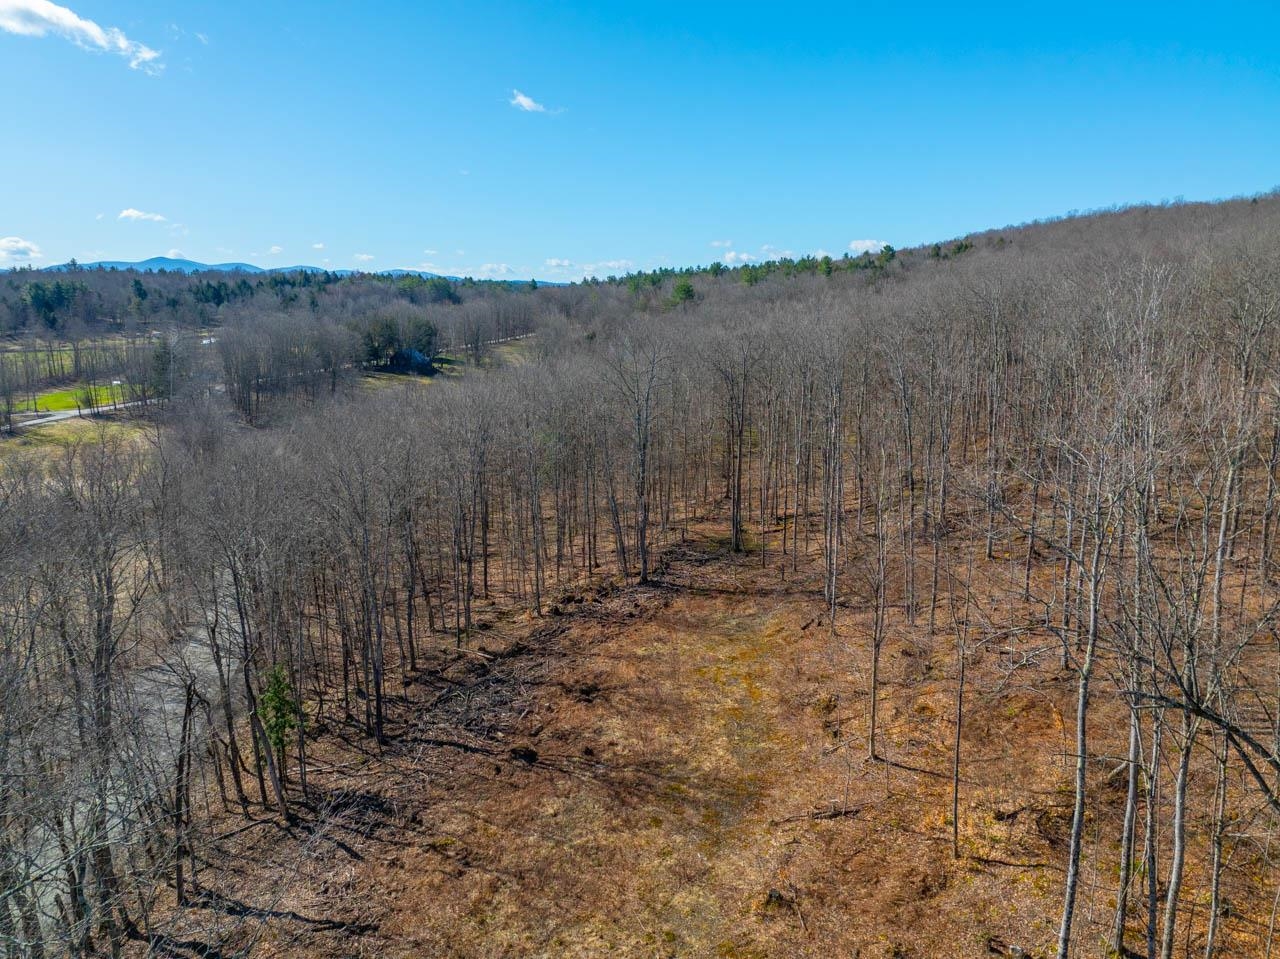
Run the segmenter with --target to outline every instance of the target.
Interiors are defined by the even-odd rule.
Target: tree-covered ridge
[[[307,889],[328,910],[355,899],[384,905],[407,887],[390,856],[416,856],[440,882],[387,926],[352,922],[335,954],[391,954],[410,921],[445,955],[492,956],[500,929],[556,953],[581,930],[562,901],[539,917],[471,911],[500,892],[542,885],[531,864],[492,869],[467,830],[491,834],[487,817],[440,836],[438,814],[466,818],[480,782],[513,798],[534,773],[552,784],[503,842],[543,841],[549,877],[589,894],[597,849],[567,841],[560,786],[585,782],[598,815],[611,799],[666,801],[636,831],[686,824],[703,840],[729,838],[718,805],[763,806],[758,779],[722,784],[698,755],[627,761],[624,730],[595,724],[590,752],[513,741],[495,715],[507,707],[539,731],[614,693],[573,675],[565,708],[550,718],[543,668],[574,609],[601,656],[647,596],[657,606],[694,594],[734,607],[747,580],[763,605],[804,612],[731,658],[770,659],[804,643],[828,693],[768,704],[805,720],[787,746],[799,768],[786,796],[825,776],[812,804],[762,809],[771,826],[794,828],[725,863],[761,887],[734,887],[726,916],[672,914],[670,888],[638,923],[633,954],[652,955],[653,930],[725,921],[753,942],[722,955],[986,954],[1263,956],[1275,943],[1280,810],[1280,651],[1280,197],[1224,204],[1141,208],[974,236],[969,247],[895,251],[877,267],[771,272],[755,283],[708,271],[562,288],[454,288],[456,303],[399,282],[338,283],[222,305],[204,354],[147,342],[154,378],[175,384],[133,442],[107,430],[66,448],[0,456],[0,877],[0,945],[82,955],[161,951],[314,955],[321,931],[280,906],[300,856],[369,884]],[[674,652],[657,628],[641,638],[658,659],[710,642],[704,674],[727,754],[764,734],[752,687],[722,704],[725,650],[690,627]],[[442,345],[472,357],[466,375],[413,389],[365,389],[351,372],[362,363],[386,368]],[[887,869],[910,847],[905,890],[889,890],[882,913],[852,915],[847,900],[883,878],[855,857],[882,846]],[[324,839],[332,826],[351,844],[397,829],[415,837],[373,864]],[[663,690],[642,674],[624,722],[646,738]],[[270,876],[234,925],[218,910],[249,865]],[[700,889],[710,842],[672,864],[672,889]],[[464,760],[478,757],[439,805],[406,808]],[[957,933],[915,948],[944,901]],[[990,888],[998,901],[977,931],[967,904]],[[493,684],[515,659],[526,701]],[[486,355],[519,336],[523,362],[491,363]],[[1035,769],[1022,715],[1043,717]],[[405,776],[383,795],[378,763]],[[667,578],[672,554],[692,581]],[[330,763],[339,742],[359,758]]]
[[[303,271],[251,274],[217,271],[199,273],[82,268],[73,261],[55,273],[23,268],[0,273],[0,334],[79,335],[174,324],[202,329],[218,323],[223,308],[256,304],[259,309],[304,307],[323,314],[328,296],[338,291],[401,299],[412,304],[458,303],[482,290],[501,291],[512,285],[467,279],[455,281],[440,277],[370,274],[343,275],[335,272]]]

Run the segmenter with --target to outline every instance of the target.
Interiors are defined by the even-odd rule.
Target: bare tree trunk
[[[1178,764],[1174,785],[1173,841],[1169,879],[1166,893],[1161,938],[1160,959],[1172,959],[1174,952],[1178,902],[1181,890],[1186,852],[1187,787],[1189,778],[1191,754],[1195,736],[1195,725],[1188,713],[1184,712],[1182,731],[1183,739],[1180,747]]]
[[[1146,930],[1146,949],[1147,959],[1156,959],[1158,947],[1158,919],[1159,889],[1157,820],[1160,801],[1159,774],[1164,723],[1162,711],[1156,711],[1153,720],[1151,757],[1147,764],[1147,779],[1145,793],[1144,862],[1143,868],[1146,878],[1146,899],[1147,903]]]
[[[1217,761],[1217,775],[1215,783],[1214,815],[1211,839],[1212,856],[1210,886],[1209,922],[1206,936],[1205,959],[1213,959],[1216,948],[1222,910],[1221,899],[1221,886],[1226,818],[1227,788],[1227,745],[1224,741],[1220,747],[1215,746]]]
[[[1079,672],[1075,745],[1075,791],[1064,897],[1064,905],[1057,946],[1057,959],[1068,959],[1071,949],[1072,930],[1078,889],[1086,797],[1086,781],[1088,750],[1088,719],[1090,684],[1098,637],[1097,619],[1099,596],[1100,567],[1102,552],[1102,523],[1099,523],[1094,538],[1089,581],[1090,585],[1090,611],[1084,660]],[[1098,498],[1102,495],[1099,487]]]
[[[1131,704],[1130,715],[1129,743],[1127,758],[1127,789],[1120,850],[1115,916],[1112,935],[1112,948],[1117,956],[1123,956],[1130,886],[1132,879],[1132,873],[1140,763],[1140,718],[1137,708]]]

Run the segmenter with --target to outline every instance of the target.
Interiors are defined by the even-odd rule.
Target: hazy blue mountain
[[[309,265],[300,265],[264,268],[251,264],[239,262],[211,264],[185,259],[158,256],[139,261],[98,261],[76,264],[82,269],[94,269],[98,268],[150,272],[165,271],[186,273],[209,272],[241,272],[249,274],[302,272],[307,273],[319,273],[330,272],[340,276],[351,275],[358,271],[347,269],[326,270],[326,268]],[[439,276],[430,272],[402,269],[376,271],[381,275],[398,277],[412,275],[428,278]],[[70,263],[44,268],[49,272],[66,272],[70,267]]]
[[[309,273],[319,273],[330,272],[336,275],[345,276],[352,274],[355,271],[343,269],[326,270],[326,268],[304,265],[297,265],[293,266],[268,268],[265,272],[284,273],[292,273],[296,272]]]
[[[167,257],[153,257],[142,261],[99,261],[77,264],[84,269],[92,269],[99,268],[125,270],[135,270],[141,272],[154,272],[162,270],[173,272],[190,273],[209,271],[259,273],[265,272],[262,268],[245,263],[206,264],[190,260]],[[69,263],[48,268],[52,271],[66,271],[69,267]]]
[[[305,265],[263,268],[252,264],[235,262],[231,263],[207,264],[191,260],[159,256],[139,261],[98,261],[76,264],[81,269],[110,269],[149,272],[165,271],[185,273],[213,272],[242,273],[248,274],[319,273],[329,272],[339,276],[349,276],[359,272],[368,272],[383,276],[394,277],[417,276],[425,279],[442,278],[457,282],[461,277],[408,269],[390,269],[378,271],[359,271],[348,269],[334,269]],[[45,272],[67,272],[70,268],[70,263],[43,268]],[[504,280],[495,282],[515,286],[525,285],[529,280]],[[567,284],[540,280],[545,285],[558,286]]]

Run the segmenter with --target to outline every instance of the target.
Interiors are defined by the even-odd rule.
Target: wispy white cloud
[[[312,249],[321,250],[325,249],[325,244],[322,242],[312,243]]]
[[[133,208],[128,208],[121,211],[117,218],[118,220],[141,221],[165,222],[167,218],[163,215],[152,212],[146,212]],[[1,4],[5,0],[0,0]]]
[[[547,112],[547,108],[542,104],[518,90],[519,89],[513,89],[513,98],[509,101],[511,105],[525,112],[532,112],[543,113]]]
[[[168,251],[166,255],[167,257],[175,259],[186,259],[182,251],[175,248]]]
[[[571,260],[560,258],[549,258],[545,260],[545,267],[553,269],[566,269],[572,267],[573,264]]]
[[[278,245],[272,245],[268,251],[268,255],[277,255],[283,252],[283,248]]]
[[[9,264],[26,263],[44,257],[40,248],[35,242],[14,236],[0,238],[0,262]]]
[[[600,276],[615,275],[628,272],[634,267],[634,263],[630,259],[620,258],[580,264],[578,269],[583,276]]]
[[[116,27],[103,27],[91,20],[83,18],[70,9],[46,0],[0,0],[0,30],[23,36],[42,37],[51,34],[62,37],[83,49],[117,54],[125,58],[131,67],[157,76],[163,69],[160,52],[129,38]]]
[[[727,249],[733,246],[733,240],[714,240],[710,242],[710,246],[714,248],[722,248]]]
[[[888,243],[884,240],[866,239],[855,239],[850,242],[848,247],[850,251],[860,254],[870,252],[878,252]]]
[[[732,265],[745,263],[757,259],[755,255],[730,250],[725,254],[724,259],[727,264]]]
[[[363,263],[372,261],[375,257],[373,255],[365,253],[358,253],[353,256],[355,260]]]
[[[490,262],[478,264],[467,264],[457,261],[450,263],[440,263],[433,260],[427,260],[417,264],[414,268],[420,271],[441,275],[470,277],[478,279],[507,279],[532,275],[534,271],[526,266],[509,264],[504,262]]]

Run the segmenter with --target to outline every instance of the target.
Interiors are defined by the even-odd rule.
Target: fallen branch
[[[801,821],[813,821],[832,820],[856,816],[861,812],[861,806],[817,810],[809,812],[785,817],[768,821],[770,826],[775,826],[787,823]]]

